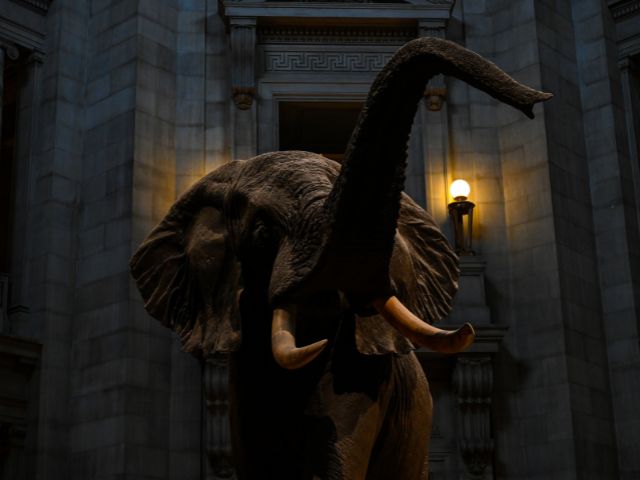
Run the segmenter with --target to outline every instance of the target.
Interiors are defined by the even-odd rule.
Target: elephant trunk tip
[[[520,109],[528,118],[532,119],[536,118],[533,112],[533,107],[536,103],[543,102],[549,100],[555,96],[551,93],[547,92],[535,91],[535,94],[529,103],[528,103]]]

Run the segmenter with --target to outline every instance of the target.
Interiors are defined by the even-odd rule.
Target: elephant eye
[[[262,212],[261,214],[256,215],[253,223],[251,236],[253,237],[254,246],[258,248],[266,248],[270,249],[277,246],[280,235],[280,230],[272,218]]]
[[[268,232],[267,227],[262,219],[258,219],[255,223],[253,229],[253,231],[254,237],[258,239],[262,238],[266,238],[268,236]]]

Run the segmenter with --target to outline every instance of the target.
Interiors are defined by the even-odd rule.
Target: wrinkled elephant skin
[[[347,149],[342,166],[313,152],[273,152],[244,161],[233,161],[208,174],[181,196],[132,257],[131,270],[150,314],[180,335],[185,350],[201,358],[218,353],[230,353],[230,398],[234,461],[240,479],[426,479],[432,407],[428,384],[413,351],[415,343],[447,354],[469,347],[475,334],[470,324],[450,333],[430,325],[448,314],[457,286],[457,258],[430,215],[403,193],[407,143],[415,111],[430,77],[439,73],[453,75],[532,116],[532,105],[551,96],[519,84],[487,60],[449,41],[425,38],[410,42],[398,51],[374,82]]]

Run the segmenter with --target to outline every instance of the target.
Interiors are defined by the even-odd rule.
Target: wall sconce
[[[448,205],[449,214],[452,220],[454,228],[455,251],[460,255],[474,255],[475,253],[472,249],[472,235],[473,211],[475,204],[467,200],[470,192],[470,186],[465,180],[457,179],[450,185],[450,193],[455,200]]]

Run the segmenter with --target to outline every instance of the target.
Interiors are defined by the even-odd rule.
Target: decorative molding
[[[640,13],[640,0],[621,0],[609,3],[609,8],[614,19],[617,20],[627,16],[635,15]]]
[[[44,34],[14,22],[5,18],[0,17],[0,41],[12,43],[30,50],[43,51],[44,39]]]
[[[296,18],[319,19],[323,21],[327,19],[356,19],[364,21],[394,20],[449,19],[453,2],[448,0],[420,3],[403,4],[399,3],[371,3],[361,4],[354,2],[291,2],[227,1],[223,0],[222,3],[224,8],[220,9],[221,14],[228,18],[240,17],[292,19]]]
[[[205,423],[204,428],[206,467],[206,480],[235,479],[235,474],[232,464],[229,412],[228,355],[220,354],[207,359],[204,366],[204,381],[203,390],[205,398]]]
[[[10,0],[13,2],[21,5],[31,9],[43,15],[46,15],[48,11],[53,0]]]
[[[365,27],[361,26],[331,27],[317,26],[313,27],[303,26],[259,26],[258,31],[258,44],[284,43],[319,44],[396,44],[401,45],[412,39],[416,38],[418,32],[415,27]]]
[[[392,52],[330,52],[314,51],[280,52],[266,51],[264,60],[265,72],[350,72],[359,73],[380,71],[392,56]]]
[[[640,57],[640,32],[636,33],[636,34],[628,36],[623,40],[617,42],[618,50],[618,59],[623,60],[628,57]]]
[[[478,478],[483,478],[483,475],[492,462],[494,444],[491,434],[491,424],[490,420],[491,406],[491,398],[493,387],[493,368],[491,356],[487,355],[473,356],[464,356],[458,356],[453,376],[453,387],[458,399],[461,433],[459,440],[461,456],[470,474]]]
[[[405,4],[410,2],[403,0],[264,0],[272,3],[276,2],[287,3],[347,3],[374,4],[378,3],[401,4]]]

